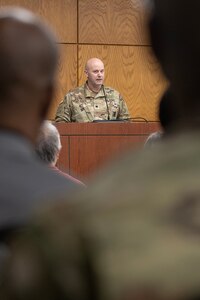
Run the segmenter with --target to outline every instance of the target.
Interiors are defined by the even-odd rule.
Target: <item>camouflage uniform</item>
[[[56,122],[91,122],[94,120],[108,120],[125,119],[129,118],[128,108],[125,102],[119,92],[110,87],[106,87],[102,86],[99,92],[96,94],[88,89],[86,82],[84,85],[75,89],[70,91],[66,95],[63,101],[60,103],[56,113]]]
[[[100,180],[96,180],[84,194],[75,196],[72,201],[50,209],[48,213],[43,214],[31,232],[19,239],[14,247],[15,251],[11,263],[11,267],[6,267],[11,277],[6,277],[7,291],[7,299],[65,299],[88,300],[92,299],[107,300],[132,299],[155,299],[150,293],[157,292],[167,300],[176,295],[175,300],[182,296],[186,299],[192,299],[196,294],[200,295],[200,227],[199,223],[200,201],[200,147],[199,134],[192,136],[176,136],[169,141],[164,141],[152,149],[147,149],[136,155],[132,153],[101,174]],[[132,295],[146,292],[148,297],[140,298]]]

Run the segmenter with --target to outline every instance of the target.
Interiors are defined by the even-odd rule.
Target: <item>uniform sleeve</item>
[[[130,118],[130,117],[129,113],[128,108],[125,101],[124,100],[121,95],[119,95],[120,105],[120,107],[118,119],[126,119]]]
[[[56,122],[72,122],[71,116],[72,112],[71,107],[71,97],[69,93],[67,93],[63,101],[59,104],[56,114],[55,119]]]
[[[27,232],[15,238],[11,248],[11,257],[5,271],[4,281],[1,285],[2,294],[6,300],[34,300],[38,299],[65,300],[89,300],[93,299],[93,292],[89,278],[94,278],[90,273],[86,252],[84,247],[76,225],[70,212],[68,215],[68,219],[63,222],[62,213],[55,217],[53,221],[48,214],[41,223],[32,225]]]

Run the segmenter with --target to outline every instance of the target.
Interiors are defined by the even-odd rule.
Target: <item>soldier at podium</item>
[[[96,58],[92,58],[87,61],[85,68],[85,72],[87,79],[84,85],[69,91],[65,96],[63,101],[59,105],[56,113],[55,122],[88,122],[108,120],[125,120],[129,118],[129,114],[127,106],[125,102],[119,92],[112,88],[103,85],[104,79],[104,64],[100,59]]]

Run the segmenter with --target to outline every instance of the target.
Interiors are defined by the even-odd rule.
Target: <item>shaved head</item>
[[[92,58],[88,60],[85,66],[85,73],[87,77],[87,84],[90,90],[97,93],[101,88],[102,85],[104,81],[104,65],[102,61],[100,59],[96,58]]]
[[[47,111],[52,99],[52,92],[54,85],[56,67],[58,54],[54,35],[42,21],[31,12],[21,8],[13,8],[9,7],[0,10],[0,75],[0,126],[18,129],[27,135],[18,122],[22,121],[27,124],[23,127],[29,128],[29,136],[33,129],[39,128],[40,124],[46,116]]]
[[[86,69],[87,71],[93,66],[97,64],[99,64],[103,66],[104,69],[104,64],[103,63],[100,59],[96,58],[90,58],[86,63],[85,67],[85,71]]]

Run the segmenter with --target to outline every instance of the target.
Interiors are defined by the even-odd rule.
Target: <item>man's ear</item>
[[[84,71],[87,78],[88,78],[88,72],[86,68]]]

